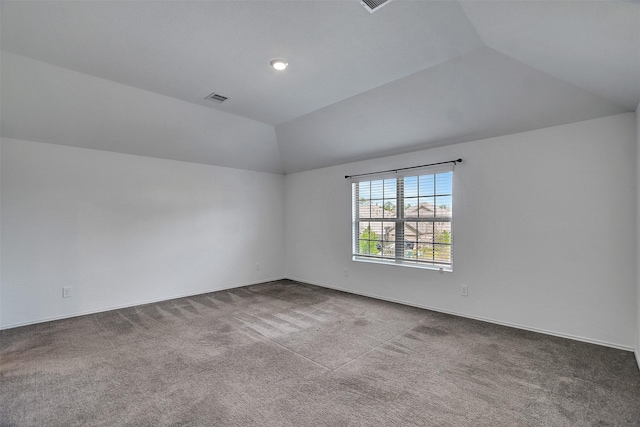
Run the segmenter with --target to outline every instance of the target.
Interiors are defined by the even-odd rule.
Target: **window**
[[[453,172],[451,167],[443,171],[441,167],[438,171],[429,170],[404,176],[395,175],[379,177],[375,180],[352,182],[353,199],[353,260],[364,260],[427,267],[452,271],[452,186]]]

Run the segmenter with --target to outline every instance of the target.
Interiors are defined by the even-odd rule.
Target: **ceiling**
[[[290,173],[400,152],[514,133],[635,110],[640,100],[640,2],[512,1],[394,1],[370,15],[356,0],[330,1],[81,1],[1,1],[2,92],[2,135],[85,147],[279,173]],[[24,100],[24,91],[36,81],[35,67],[52,67],[40,77],[44,92],[54,83],[87,104],[98,95],[121,91],[137,99],[137,112],[165,97],[180,101],[162,101],[179,111],[180,123],[173,125],[170,135],[163,131],[167,119],[162,111],[147,112],[146,127],[109,111],[132,107],[111,99],[100,106],[100,115],[88,116],[91,109],[69,106],[73,113],[60,113],[55,97],[40,93]],[[71,82],[87,80],[84,74],[120,84],[108,90],[89,80],[78,89]],[[270,59],[285,58],[291,66],[281,74],[269,68]],[[230,98],[221,105],[202,98],[215,91]],[[71,119],[87,124],[84,128],[62,128]],[[61,69],[74,71],[74,78],[63,77]],[[105,132],[104,116],[115,129]],[[47,114],[59,115],[56,120],[46,119]]]

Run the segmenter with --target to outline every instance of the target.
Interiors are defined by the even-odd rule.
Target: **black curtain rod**
[[[345,175],[345,179],[347,179],[361,176],[374,175],[382,173],[395,172],[397,173],[398,171],[407,170],[425,167],[438,165],[452,163],[455,165],[457,163],[461,163],[463,159],[459,158],[461,159],[454,160],[435,163],[416,166],[389,170],[376,172],[367,173],[352,175]]]

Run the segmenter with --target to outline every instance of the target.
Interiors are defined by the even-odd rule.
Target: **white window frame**
[[[454,223],[453,218],[453,178],[454,164],[409,170],[403,173],[397,172],[363,176],[355,178],[351,178],[352,182],[352,260],[356,261],[437,270],[441,272],[453,272],[454,237],[453,228]],[[437,179],[436,175],[448,172],[452,172],[452,187],[451,194],[445,195],[451,197],[451,215],[447,217],[405,217],[404,209],[405,205],[404,180],[406,177],[432,175]],[[433,260],[429,261],[409,258],[404,257],[405,245],[404,228],[405,224],[414,222],[450,222],[451,237],[449,242],[450,252],[449,263]],[[396,179],[396,218],[358,218],[360,196],[358,192],[360,183],[383,180],[386,179]],[[360,222],[395,222],[395,254],[393,258],[374,255],[360,254]],[[446,194],[438,195],[434,193],[435,198]]]

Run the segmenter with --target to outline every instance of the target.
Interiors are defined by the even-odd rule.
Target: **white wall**
[[[1,264],[1,327],[7,327],[209,291],[284,277],[284,176],[43,143],[3,138],[1,142],[1,244],[3,250]],[[62,286],[73,286],[72,298],[62,298]],[[255,270],[256,261],[261,263],[261,270]]]
[[[633,349],[636,313],[635,292],[635,179],[635,120],[633,112],[528,132],[289,175],[285,177],[287,277],[307,282],[439,310],[628,349]],[[465,161],[454,173],[454,272],[441,274],[436,271],[351,261],[351,189],[345,175],[451,160],[460,157]],[[460,296],[460,284],[469,285],[469,297]],[[349,268],[349,277],[343,277],[343,268]]]

